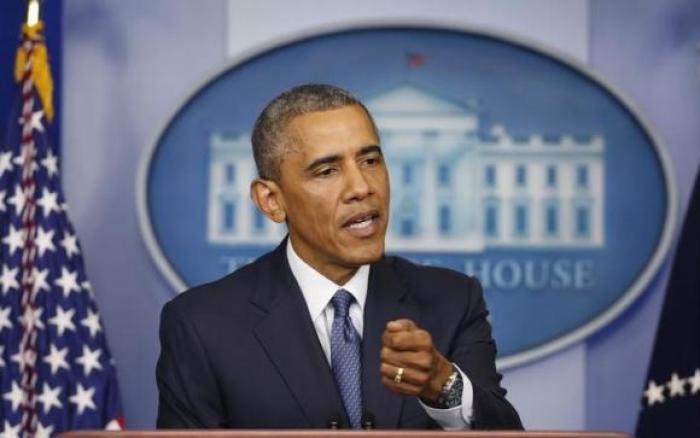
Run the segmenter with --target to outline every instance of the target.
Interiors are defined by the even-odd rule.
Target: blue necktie
[[[362,405],[360,347],[361,339],[352,323],[349,313],[349,309],[354,297],[344,289],[339,289],[331,300],[334,310],[334,317],[331,334],[331,362],[334,376],[342,398],[352,428],[359,428],[361,423]]]

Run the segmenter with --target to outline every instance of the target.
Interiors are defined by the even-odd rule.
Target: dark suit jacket
[[[326,428],[331,419],[340,418],[347,424],[341,399],[300,290],[287,262],[284,241],[277,249],[238,271],[215,282],[194,288],[176,297],[163,308],[160,327],[161,352],[156,371],[159,391],[158,428]],[[382,387],[380,375],[381,336],[387,321],[398,318],[410,318],[431,333],[436,346],[446,357],[460,366],[473,384],[475,428],[522,428],[517,413],[504,397],[506,391],[499,386],[501,377],[495,370],[494,361],[496,352],[479,283],[474,279],[446,269],[417,266],[401,258],[387,256],[371,266],[365,310],[362,349],[362,384],[364,408],[373,414],[378,428],[423,428],[436,427],[415,398],[396,395]]]

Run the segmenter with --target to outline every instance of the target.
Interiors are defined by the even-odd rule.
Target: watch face
[[[461,404],[463,386],[463,382],[461,374],[456,369],[448,378],[445,383],[438,398],[437,403],[443,409],[451,408]]]
[[[461,405],[462,399],[463,385],[463,381],[461,376],[458,372],[454,372],[457,374],[456,378],[454,382],[448,390],[444,400],[444,404],[445,408],[452,408]]]

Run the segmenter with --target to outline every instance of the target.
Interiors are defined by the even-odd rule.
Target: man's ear
[[[271,180],[267,180],[258,178],[251,183],[250,192],[251,198],[261,212],[270,219],[278,223],[284,222],[286,218],[286,212],[283,198],[278,184]]]

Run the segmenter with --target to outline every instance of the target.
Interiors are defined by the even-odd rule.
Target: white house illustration
[[[514,138],[502,125],[493,125],[488,136],[480,134],[478,112],[471,106],[440,97],[411,85],[403,85],[368,100],[367,105],[379,128],[384,153],[391,177],[391,217],[386,241],[390,251],[473,252],[493,247],[601,247],[604,243],[604,139],[597,134],[584,139],[563,135],[553,138],[534,133],[525,138]],[[248,132],[226,137],[216,133],[210,137],[208,239],[211,244],[241,244],[274,245],[285,235],[285,227],[266,220],[249,199],[249,183],[256,174]]]

